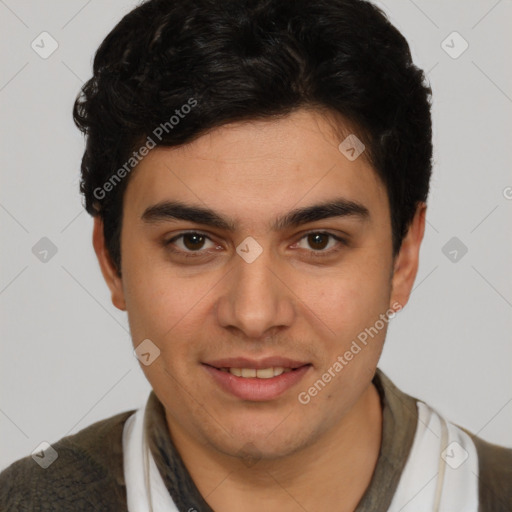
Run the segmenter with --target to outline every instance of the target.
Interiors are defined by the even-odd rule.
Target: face
[[[352,161],[337,148],[342,140],[330,119],[318,112],[301,110],[279,120],[236,123],[219,128],[183,147],[153,149],[134,170],[125,193],[121,238],[122,278],[116,276],[106,256],[100,221],[96,221],[94,240],[100,263],[116,306],[127,311],[134,347],[147,340],[150,365],[140,365],[166,411],[169,426],[223,454],[256,454],[264,458],[284,457],[312,444],[345,419],[369,387],[382,349],[390,308],[398,310],[406,303],[417,268],[417,255],[423,232],[421,215],[416,217],[399,256],[393,260],[390,215],[386,190],[363,155]]]

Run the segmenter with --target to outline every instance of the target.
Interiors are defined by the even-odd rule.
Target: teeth
[[[256,376],[259,378],[266,379],[271,378],[275,376],[273,368],[268,368],[266,369],[258,369],[256,372]]]
[[[275,367],[272,367],[263,369],[245,368],[236,368],[222,369],[223,371],[227,371],[232,374],[238,377],[251,378],[258,377],[256,378],[267,379],[272,378],[288,372],[292,371],[291,368]]]

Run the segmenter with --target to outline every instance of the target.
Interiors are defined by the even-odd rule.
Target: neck
[[[370,384],[356,404],[339,424],[309,446],[283,459],[248,461],[226,456],[202,445],[167,417],[172,439],[200,493],[214,510],[255,512],[264,509],[286,512],[310,510],[336,510],[340,512],[353,512],[370,483],[379,456],[382,434],[382,413],[379,395],[374,385]]]

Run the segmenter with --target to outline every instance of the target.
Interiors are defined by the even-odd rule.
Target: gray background
[[[112,305],[91,245],[92,219],[82,210],[77,181],[84,141],[72,122],[71,107],[81,84],[90,77],[93,52],[119,19],[138,2],[125,0],[51,0],[0,0],[1,73],[0,77],[1,161],[0,211],[2,251],[0,281],[1,324],[0,385],[0,469],[35,449],[43,441],[53,442],[99,420],[141,405],[151,390],[132,352],[126,316]],[[512,93],[511,38],[512,0],[448,1],[388,0],[379,3],[410,42],[416,64],[427,71],[434,93],[434,129],[435,163],[419,272],[410,302],[391,324],[380,366],[405,392],[425,400],[452,421],[493,442],[512,447],[512,238],[510,234],[512,215]],[[469,48],[457,58],[450,57],[440,44],[455,30],[469,43]],[[45,60],[30,47],[44,30],[50,33],[60,46]],[[31,249],[45,236],[58,248],[42,263]],[[450,37],[445,44],[452,53],[461,51],[461,39]],[[444,246],[455,236],[457,246]],[[462,257],[461,242],[469,251]]]

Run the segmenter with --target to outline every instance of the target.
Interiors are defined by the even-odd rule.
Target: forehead
[[[336,197],[365,206],[372,214],[383,215],[382,209],[387,207],[387,195],[383,185],[363,153],[356,159],[350,159],[339,148],[345,137],[352,134],[349,128],[333,124],[332,120],[316,111],[298,111],[280,119],[234,123],[217,128],[188,144],[178,147],[156,147],[143,159],[132,173],[124,198],[126,214],[134,220],[141,217],[150,205],[172,200],[205,206],[218,212],[235,223],[255,225],[264,221],[267,228],[271,217],[298,207],[321,203]]]

